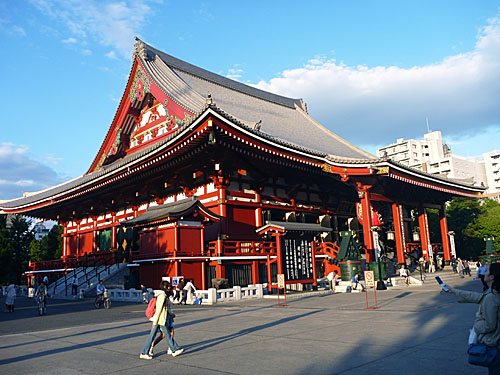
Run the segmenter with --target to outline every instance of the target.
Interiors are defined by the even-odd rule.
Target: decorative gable
[[[139,117],[137,119],[135,127],[130,136],[130,149],[133,149],[155,138],[163,135],[167,135],[175,131],[181,126],[182,122],[186,115],[184,111],[180,113],[173,108],[175,106],[169,104],[168,99],[165,99],[164,103],[154,100],[152,107],[147,106],[141,110]]]
[[[164,93],[145,71],[138,60],[134,65],[129,83],[115,118],[101,149],[90,170],[95,170],[116,160],[136,151],[161,139],[180,128],[186,116],[193,115],[181,107]]]

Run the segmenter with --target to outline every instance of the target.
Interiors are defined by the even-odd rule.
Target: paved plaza
[[[468,365],[466,359],[467,339],[477,305],[457,304],[454,295],[440,293],[437,285],[430,276],[424,286],[396,287],[377,293],[379,309],[367,311],[365,294],[329,294],[289,299],[287,307],[277,307],[277,300],[260,299],[209,306],[173,306],[177,315],[175,335],[178,342],[186,351],[176,358],[166,355],[166,345],[162,341],[152,360],[140,360],[139,355],[151,325],[144,315],[145,305],[115,303],[110,310],[94,310],[91,300],[70,302],[50,300],[46,317],[38,317],[32,300],[18,297],[16,313],[0,313],[0,374],[133,374],[156,373],[183,374],[359,374],[486,374],[488,370]],[[440,272],[442,278],[451,285],[481,291],[480,282],[469,278],[461,279],[450,272]],[[373,289],[368,296],[373,304]]]

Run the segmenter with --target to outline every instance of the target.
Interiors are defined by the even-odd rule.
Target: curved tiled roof
[[[142,49],[141,53],[136,54],[152,79],[157,83],[162,91],[174,100],[182,107],[192,112],[198,112],[204,104],[204,99],[209,92],[212,98],[218,107],[248,126],[253,127],[256,123],[260,122],[262,132],[287,143],[313,151],[347,159],[376,159],[372,155],[338,136],[311,118],[304,109],[304,103],[299,99],[292,99],[270,93],[215,74],[185,62],[160,51],[138,40],[136,44],[136,49]]]

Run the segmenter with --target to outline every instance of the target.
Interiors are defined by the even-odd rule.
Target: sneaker
[[[171,349],[169,347],[167,353],[168,355],[172,355],[173,353]]]
[[[151,347],[148,354],[149,354],[149,356],[153,357],[154,356],[153,347]]]
[[[185,350],[181,348],[172,353],[172,356],[175,357],[181,354],[183,354],[181,353]]]
[[[141,352],[140,357],[140,359],[144,359],[151,360],[152,358],[153,357],[147,354],[142,354]]]

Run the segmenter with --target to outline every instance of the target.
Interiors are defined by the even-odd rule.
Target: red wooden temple
[[[62,259],[54,262],[30,263],[31,270],[63,270],[81,265],[83,259],[102,259],[108,262],[129,262],[140,266],[133,267],[141,283],[157,285],[162,276],[182,276],[194,279],[195,284],[204,289],[210,287],[212,278],[227,278],[232,286],[268,282],[268,258],[276,255],[276,240],[261,230],[269,222],[292,222],[325,227],[329,230],[316,236],[313,248],[316,278],[337,267],[330,262],[338,250],[339,232],[352,229],[366,248],[366,262],[374,261],[372,229],[380,224],[375,211],[381,212],[386,231],[394,233],[394,253],[400,263],[404,263],[407,245],[412,242],[412,212],[418,216],[419,247],[427,258],[431,245],[426,208],[438,209],[440,214],[441,246],[445,259],[450,260],[450,246],[444,203],[454,196],[479,197],[484,189],[417,171],[385,158],[377,158],[339,137],[310,117],[304,102],[263,91],[212,73],[175,58],[137,39],[130,74],[118,108],[103,142],[86,174],[76,179],[28,196],[0,203],[2,212],[55,220],[64,226],[64,247]]]

